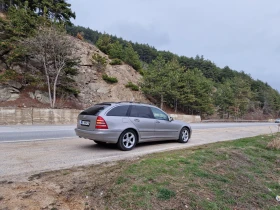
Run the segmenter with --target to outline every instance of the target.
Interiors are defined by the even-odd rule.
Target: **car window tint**
[[[114,108],[107,113],[107,116],[126,116],[127,114],[127,110],[128,112],[129,105],[125,105],[123,106],[119,106]]]
[[[107,107],[109,106],[106,105],[96,105],[92,107],[91,107],[80,113],[80,115],[91,115],[96,116],[103,110]]]
[[[153,118],[150,108],[151,107],[141,106],[132,106],[130,114],[131,117],[148,118]]]
[[[169,119],[168,115],[167,115],[163,112],[160,110],[156,108],[151,108],[152,112],[154,116],[154,118],[158,119],[159,120],[165,120],[169,121]]]

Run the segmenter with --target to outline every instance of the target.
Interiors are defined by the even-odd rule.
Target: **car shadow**
[[[92,141],[92,145],[81,145],[80,148],[92,151],[93,150],[119,150],[117,146],[117,144],[97,144],[93,142]],[[174,140],[163,140],[165,141],[161,141],[145,142],[137,144],[135,148],[132,151],[135,149],[140,148],[138,149],[153,146],[167,144],[176,143],[176,141]]]

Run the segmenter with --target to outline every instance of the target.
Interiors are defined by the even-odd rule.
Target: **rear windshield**
[[[91,115],[96,116],[103,110],[107,107],[109,106],[107,105],[96,105],[92,107],[91,107],[80,113],[80,115]]]

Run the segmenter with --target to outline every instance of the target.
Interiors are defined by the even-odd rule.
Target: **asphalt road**
[[[31,141],[53,140],[73,138],[76,137],[74,130],[75,125],[62,125],[58,126],[0,126],[0,143],[14,142]],[[194,130],[206,129],[221,128],[245,127],[264,126],[275,126],[275,123],[196,123],[191,125]]]
[[[30,175],[37,173],[74,167],[103,163],[113,164],[112,161],[125,160],[132,160],[141,156],[148,154],[186,148],[206,144],[222,141],[234,140],[242,138],[277,132],[279,128],[277,124],[270,124],[193,124],[194,131],[191,140],[186,144],[180,144],[175,141],[156,142],[139,144],[131,151],[125,152],[118,150],[115,145],[110,145],[102,146],[96,144],[92,141],[75,137],[60,138],[55,140],[31,141],[28,142],[10,141],[14,143],[6,143],[3,141],[0,144],[0,180],[18,180],[26,181]],[[43,139],[47,137],[57,137],[57,135],[73,135],[70,133],[74,126],[26,126],[18,127],[13,126],[11,127],[1,127],[1,131],[0,135],[2,139],[7,139],[7,133],[12,138],[22,139],[33,133],[34,140],[35,138]]]

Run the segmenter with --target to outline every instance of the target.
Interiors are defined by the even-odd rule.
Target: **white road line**
[[[40,141],[55,140],[71,139],[75,138],[75,136],[71,137],[68,137],[54,138],[38,139],[26,140],[22,140],[6,141],[0,141],[0,145],[2,143],[12,143],[27,142]]]

